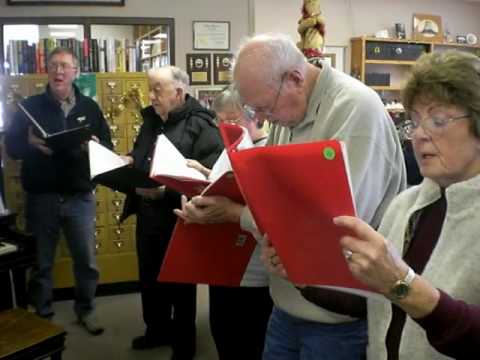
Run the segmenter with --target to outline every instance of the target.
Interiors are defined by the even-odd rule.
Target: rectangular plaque
[[[211,54],[207,53],[191,53],[186,55],[186,64],[187,72],[190,78],[190,85],[211,85]]]
[[[229,53],[216,53],[213,55],[214,61],[214,66],[213,64],[214,74],[214,85],[224,85],[232,83],[232,78],[233,54]]]

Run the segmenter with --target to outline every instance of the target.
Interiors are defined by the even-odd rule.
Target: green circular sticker
[[[336,153],[334,149],[330,147],[326,147],[323,151],[323,156],[324,154],[325,159],[330,160],[331,160],[335,159]]]

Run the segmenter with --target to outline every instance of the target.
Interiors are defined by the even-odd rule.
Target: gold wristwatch
[[[403,279],[397,281],[393,286],[390,291],[391,296],[396,300],[401,300],[405,298],[409,294],[410,290],[410,286],[413,281],[414,280],[416,275],[414,271],[410,266],[406,275]]]

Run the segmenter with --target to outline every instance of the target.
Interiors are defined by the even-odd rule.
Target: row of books
[[[79,61],[80,72],[131,72],[142,71],[145,69],[141,66],[139,46],[134,42],[128,39],[101,38],[97,39],[86,39],[82,41],[75,39],[65,39],[43,38],[37,43],[30,43],[26,40],[10,40],[7,46],[6,65],[7,73],[13,75],[39,73],[46,73],[48,54],[56,47],[65,47],[73,50]]]

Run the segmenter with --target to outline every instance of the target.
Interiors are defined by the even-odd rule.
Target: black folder
[[[148,172],[125,163],[119,155],[100,144],[92,140],[88,142],[89,153],[90,173],[92,181],[118,191],[125,193],[135,192],[135,188],[153,188],[159,186],[158,182],[150,178]]]
[[[68,129],[53,133],[47,133],[24,106],[18,102],[18,106],[32,123],[35,127],[39,134],[45,141],[47,146],[55,152],[57,152],[78,147],[83,143],[87,141],[91,138],[92,134],[91,130],[88,125]]]
[[[103,185],[117,191],[124,193],[133,193],[136,188],[152,188],[157,187],[161,184],[150,178],[148,173],[137,168],[135,168],[129,165],[124,166],[98,175],[91,179],[96,183]]]

